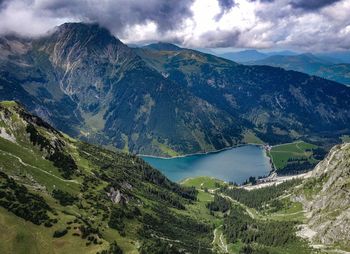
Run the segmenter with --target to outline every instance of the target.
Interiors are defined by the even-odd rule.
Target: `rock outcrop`
[[[310,237],[313,242],[327,245],[332,244],[339,244],[342,246],[349,246],[350,240],[350,143],[335,146],[324,160],[318,164],[314,170],[310,173],[310,177],[303,186],[304,194],[303,204],[308,213],[308,218],[307,226],[315,233]]]

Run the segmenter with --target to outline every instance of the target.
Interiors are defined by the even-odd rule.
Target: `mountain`
[[[19,100],[30,112],[39,116],[56,128],[76,138],[104,146],[110,149],[117,149],[135,153],[168,156],[216,150],[244,143],[260,140],[274,144],[301,138],[315,142],[330,143],[337,143],[340,135],[349,133],[350,113],[348,109],[350,98],[350,90],[344,86],[324,79],[309,76],[301,73],[263,66],[244,66],[226,59],[182,48],[166,43],[157,43],[141,48],[129,48],[103,28],[95,24],[67,23],[58,27],[49,34],[38,38],[25,39],[14,36],[3,37],[0,41],[0,100]]]
[[[293,51],[287,50],[280,50],[282,51],[276,51],[266,52],[264,53],[268,56],[280,55],[285,56],[291,56],[299,54]]]
[[[11,101],[0,102],[0,243],[1,253],[121,253],[168,253],[197,253],[199,245],[201,253],[210,253],[212,237],[211,225],[190,210],[197,205],[196,197],[197,192],[194,188],[181,186],[170,181],[158,171],[152,168],[141,159],[133,155],[111,151],[73,139],[55,129],[38,117],[30,114],[19,104]]]
[[[236,52],[231,52],[220,54],[219,56],[233,61],[236,62],[242,63],[251,61],[255,61],[263,59],[267,57],[267,55],[256,50],[246,50],[242,51]]]
[[[338,82],[346,85],[350,85],[350,64],[334,64],[332,59],[330,59],[323,57],[319,57],[312,54],[300,54],[302,55],[288,56],[280,56],[278,55],[269,57],[261,60],[250,62],[246,64],[253,65],[265,65],[284,68],[284,69],[298,71],[317,76]]]
[[[169,43],[161,42],[157,42],[159,43],[155,43],[144,46],[144,48],[152,49],[157,50],[165,50],[174,51],[181,50],[181,48],[173,44]]]
[[[151,154],[186,153],[219,149],[236,144],[242,127],[232,124],[237,121],[225,112],[219,110],[205,101],[194,96],[181,86],[165,78],[162,74],[147,66],[145,62],[130,49],[113,36],[105,29],[93,24],[67,23],[59,27],[49,35],[34,40],[24,40],[16,38],[6,38],[2,40],[0,66],[1,87],[9,93],[1,93],[0,98],[5,100],[14,99],[21,101],[28,109],[42,117],[59,129],[75,137],[105,145],[111,148],[115,147],[135,153]]]
[[[340,63],[346,63],[350,64],[350,52],[348,51],[337,51],[335,52],[331,52],[319,53],[315,54],[320,57],[324,57],[332,59],[334,59]]]
[[[313,171],[309,173],[309,178],[307,179],[296,197],[296,199],[302,202],[307,213],[307,220],[300,234],[316,244],[329,245],[335,245],[349,251],[350,233],[350,226],[349,222],[350,214],[350,177],[349,179],[350,171],[349,165],[350,155],[350,143],[335,146],[323,161],[319,163]]]
[[[350,86],[350,64],[333,64],[335,65],[324,66],[322,67],[314,73],[311,75],[314,75],[325,78],[331,80]]]
[[[220,58],[220,54],[217,53],[213,50],[209,48],[194,48],[192,49],[206,54],[210,54],[212,55],[219,56]]]
[[[298,137],[309,139],[316,141],[325,140],[348,130],[347,123],[350,113],[343,102],[350,99],[350,90],[346,86],[317,77],[311,77],[303,73],[265,66],[251,66],[241,65],[225,59],[187,49],[173,51],[161,50],[157,51],[141,48],[136,51],[141,58],[150,66],[167,77],[168,80],[172,80],[187,89],[193,94],[240,120],[246,131],[244,134],[247,139],[247,133],[253,134],[264,141],[271,143],[288,142]],[[338,143],[335,139],[331,142]]]
[[[221,54],[217,54],[217,56],[240,63],[244,64],[248,62],[248,63],[252,61],[258,61],[263,60],[271,56],[289,56],[298,55],[295,52],[287,50],[282,51],[262,52],[255,50],[242,50],[244,51],[233,52],[229,52]]]
[[[309,54],[304,54],[292,56],[280,56],[282,55],[271,56],[265,59],[249,63],[249,64],[260,65],[267,65],[276,67],[280,67],[289,70],[293,70],[302,72],[307,73],[311,73],[316,71],[320,69],[321,67],[326,66],[331,64],[331,62],[328,62],[323,59],[317,57],[312,54],[308,53]]]

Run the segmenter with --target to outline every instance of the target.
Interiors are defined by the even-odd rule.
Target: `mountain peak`
[[[92,23],[74,22],[68,22],[60,25],[56,28],[60,31],[68,31],[72,30],[77,31],[91,31],[89,32],[96,31],[102,31],[106,33],[110,34],[109,30],[100,26],[100,25],[96,23]]]
[[[90,45],[100,46],[102,47],[110,43],[122,44],[122,42],[117,38],[107,29],[95,23],[84,23],[78,22],[76,23],[65,23],[57,27],[53,34],[53,37],[60,38],[68,41],[75,42],[79,41],[83,42],[84,41]]]
[[[143,47],[143,48],[154,49],[152,50],[169,51],[176,51],[181,50],[181,48],[173,44],[164,42],[158,42],[156,43],[150,44]]]

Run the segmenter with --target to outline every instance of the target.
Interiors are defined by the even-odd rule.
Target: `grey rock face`
[[[309,215],[308,226],[316,233],[313,237],[313,241],[325,244],[332,244],[337,243],[349,245],[350,241],[350,143],[335,146],[326,158],[316,166],[316,167],[311,173],[311,177],[308,181],[313,181],[313,190],[314,194],[311,199],[304,199],[303,202],[304,206],[310,214]]]

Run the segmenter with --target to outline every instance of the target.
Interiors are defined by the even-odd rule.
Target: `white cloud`
[[[124,41],[132,43],[163,40],[182,44],[189,47],[210,47],[271,48],[275,47],[286,48],[293,48],[299,50],[325,50],[350,49],[350,25],[350,0],[325,0],[319,1],[295,0],[181,0],[175,1],[157,0],[16,0],[5,0],[0,9],[0,34],[15,32],[26,35],[39,35],[64,22],[75,21],[97,22],[111,30],[118,37]]]

